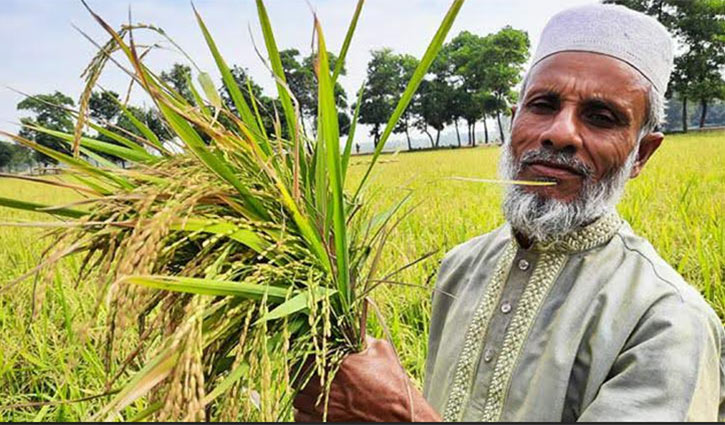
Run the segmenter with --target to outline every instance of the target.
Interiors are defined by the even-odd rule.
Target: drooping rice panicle
[[[322,26],[315,16],[318,96],[317,135],[311,139],[302,130],[299,108],[286,83],[270,19],[262,1],[256,2],[272,75],[282,107],[280,113],[260,110],[249,86],[239,86],[198,10],[193,11],[235,110],[224,105],[207,72],[196,67],[201,91],[188,79],[195,105],[173,90],[143,62],[153,47],[143,48],[134,41],[134,32],[147,31],[168,38],[160,27],[128,23],[117,31],[91,10],[87,10],[110,37],[84,72],[86,82],[72,135],[36,126],[32,129],[59,138],[71,147],[69,156],[13,134],[7,137],[65,163],[69,181],[57,184],[78,189],[87,199],[72,205],[50,206],[0,198],[0,205],[48,213],[69,221],[49,223],[58,227],[48,261],[38,269],[40,286],[51,278],[53,264],[62,256],[80,253],[84,258],[80,276],[98,286],[97,310],[105,306],[107,387],[121,389],[92,419],[225,420],[289,420],[293,382],[304,382],[314,371],[327,388],[342,357],[363,347],[368,291],[392,275],[378,276],[377,263],[401,203],[383,214],[370,214],[363,199],[365,183],[390,132],[408,103],[442,44],[464,0],[454,0],[392,116],[360,186],[352,197],[343,190],[351,152],[352,134],[342,150],[334,88],[364,2],[359,0],[335,70],[331,71]],[[109,127],[87,115],[88,100],[106,65],[120,66],[153,102],[172,138],[164,141],[118,101],[123,113],[138,130],[138,135]],[[135,417],[127,417],[124,409],[142,399],[147,407]],[[264,128],[262,114],[274,114],[274,131]],[[118,158],[129,166],[122,169],[102,155]],[[84,132],[91,130],[105,137],[106,142]],[[136,340],[129,344],[128,332],[135,332]]]

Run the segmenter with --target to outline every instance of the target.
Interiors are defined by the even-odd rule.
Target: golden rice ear
[[[381,282],[393,282],[396,271],[378,280],[380,258],[391,231],[403,218],[393,219],[404,201],[368,222],[368,206],[344,191],[352,141],[362,96],[361,88],[350,136],[342,152],[334,88],[361,12],[363,0],[358,1],[336,65],[332,70],[320,21],[314,20],[317,37],[318,133],[314,141],[301,131],[299,108],[288,86],[265,3],[256,0],[258,14],[279,103],[261,109],[262,99],[255,98],[250,81],[237,82],[198,11],[193,9],[201,33],[222,77],[224,94],[218,92],[210,75],[199,69],[191,58],[201,90],[197,91],[190,74],[185,77],[191,94],[185,98],[145,63],[153,49],[134,42],[140,31],[160,35],[184,53],[161,29],[152,25],[127,23],[117,31],[82,2],[110,39],[99,50],[84,74],[86,81],[78,111],[68,111],[75,120],[73,134],[33,125],[30,129],[71,145],[74,155],[64,154],[20,136],[0,132],[18,142],[69,166],[62,180],[50,184],[92,196],[62,205],[44,205],[0,197],[0,205],[62,217],[67,222],[15,223],[54,227],[54,242],[42,264],[28,275],[52,269],[53,263],[76,252],[84,255],[78,277],[96,286],[96,312],[101,316],[103,336],[108,400],[92,415],[93,420],[122,419],[201,420],[221,418],[268,421],[289,419],[294,390],[289,384],[299,377],[292,366],[307,357],[327,390],[344,356],[361,348],[367,324],[367,294]],[[125,124],[100,122],[87,117],[90,97],[109,61],[129,75],[134,87],[152,98],[159,126],[125,102],[115,98]],[[386,139],[441,46],[463,0],[455,0],[388,124]],[[274,129],[265,129],[263,113],[273,114]],[[113,162],[122,159],[124,168]]]

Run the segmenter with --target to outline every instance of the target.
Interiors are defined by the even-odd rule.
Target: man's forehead
[[[650,83],[635,69],[620,60],[605,55],[589,52],[562,52],[550,56],[537,63],[529,72],[526,85],[526,96],[534,92],[547,91],[558,92],[562,90],[572,90],[578,94],[593,98],[601,98],[616,102],[629,103],[645,94]]]

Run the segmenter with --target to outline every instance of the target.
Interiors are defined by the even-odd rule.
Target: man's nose
[[[542,147],[559,151],[572,155],[582,148],[582,141],[577,123],[576,113],[575,108],[570,107],[561,109],[554,118],[549,127],[540,135],[540,139]]]

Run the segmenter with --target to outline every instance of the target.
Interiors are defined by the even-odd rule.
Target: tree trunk
[[[412,147],[409,132],[408,127],[406,124],[405,131],[407,142],[409,152],[410,151],[412,151]]]
[[[682,100],[682,121],[683,133],[687,133],[688,129],[687,114],[687,97],[683,95]]]
[[[500,144],[503,145],[505,141],[504,134],[501,122],[500,114],[500,110],[496,112],[497,121],[499,129],[500,135]]]
[[[701,113],[699,125],[699,128],[703,128],[705,124],[706,117],[708,105],[706,99],[701,99],[700,104],[701,102]]]
[[[458,119],[457,119],[453,122],[455,122],[455,126],[457,138],[458,146],[460,149],[461,145],[461,140],[458,125]]]
[[[489,144],[489,136],[487,126],[487,122],[485,114],[483,118],[484,130],[485,140],[485,144]]]
[[[476,145],[476,122],[475,120],[472,124],[472,136],[471,138],[472,142],[472,146],[475,147]]]
[[[473,131],[473,123],[469,122],[468,123],[468,144],[469,146],[473,146],[473,135],[472,137]]]
[[[435,147],[438,148],[439,146],[440,136],[441,130],[437,130],[436,138],[435,143]]]
[[[434,141],[434,140],[432,136],[428,130],[427,129],[427,128],[422,131],[429,137],[432,149],[434,146],[435,148]]]
[[[374,143],[374,147],[377,148],[380,136],[379,131],[379,126],[377,123],[373,128]]]

